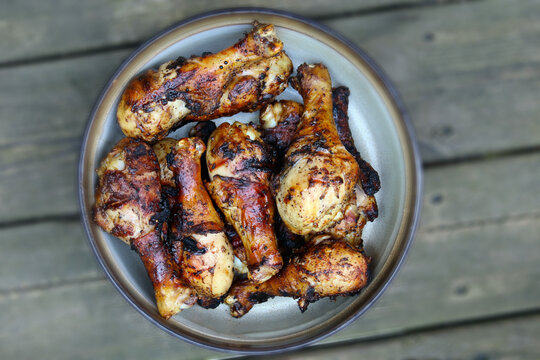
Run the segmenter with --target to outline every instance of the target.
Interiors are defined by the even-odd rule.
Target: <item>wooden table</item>
[[[108,281],[94,259],[81,228],[77,203],[76,169],[83,129],[96,97],[119,64],[137,45],[168,25],[205,10],[242,5],[267,6],[293,11],[321,21],[345,35],[363,48],[384,68],[399,90],[409,110],[419,140],[425,171],[425,187],[421,225],[405,265],[381,300],[367,314],[346,329],[304,352],[282,356],[291,359],[307,358],[322,359],[340,352],[342,358],[450,358],[455,359],[540,358],[540,129],[540,1],[365,0],[273,1],[171,1],[101,0],[82,2],[63,0],[0,1],[0,359],[199,359],[231,356],[191,346],[158,330],[129,306]]]

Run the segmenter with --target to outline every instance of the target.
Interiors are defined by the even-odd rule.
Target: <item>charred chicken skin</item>
[[[229,223],[233,225],[241,239],[245,250],[249,278],[257,282],[265,281],[278,272],[282,265],[282,258],[279,252],[274,231],[274,202],[272,198],[269,178],[271,174],[272,158],[258,131],[251,125],[235,122],[234,124],[224,123],[219,126],[209,139],[207,155],[207,164],[211,181],[207,183],[207,187],[213,199],[222,212]]]
[[[293,233],[310,236],[324,232],[343,219],[345,210],[355,193],[355,187],[359,178],[359,167],[355,159],[345,148],[341,142],[332,116],[332,91],[330,74],[323,64],[310,65],[304,64],[297,69],[297,76],[293,84],[303,97],[304,111],[293,140],[285,155],[284,164],[277,178],[275,189],[276,205],[282,220]]]
[[[164,238],[168,238],[168,231],[170,224],[170,210],[174,208],[178,192],[174,175],[168,167],[167,160],[167,156],[172,150],[176,144],[177,140],[172,138],[165,138],[155,143],[152,147],[158,160],[160,167],[161,195],[161,209],[162,207],[161,215],[162,231],[164,235]]]
[[[106,231],[119,238],[131,246],[139,255],[153,284],[158,311],[163,318],[168,318],[185,308],[192,306],[196,300],[194,292],[182,279],[169,251],[162,238],[161,227],[159,223],[161,192],[159,164],[155,154],[150,146],[143,142],[135,139],[124,138],[116,145],[102,162],[97,172],[99,178],[94,209],[94,218],[97,224]]]
[[[350,93],[349,88],[342,86],[334,88],[332,92],[333,106],[333,116],[340,139],[345,147],[355,158],[360,168],[360,181],[362,189],[367,196],[371,196],[380,190],[380,181],[378,173],[368,162],[364,160],[355,146],[349,124],[348,109],[348,101]]]
[[[281,100],[265,105],[261,110],[259,119],[262,129],[262,136],[264,141],[275,149],[278,159],[283,158],[292,141],[303,112],[303,105],[297,102],[289,100]]]
[[[344,239],[361,248],[362,242],[361,238],[363,228],[368,221],[373,221],[378,215],[377,203],[373,195],[380,187],[378,173],[361,156],[356,148],[349,125],[348,110],[348,99],[350,92],[348,88],[342,86],[332,89],[333,117],[340,140],[347,150],[356,160],[360,168],[359,181],[355,186],[354,194],[341,209],[337,217],[341,219],[323,232],[331,234],[335,237]],[[279,159],[281,159],[293,140],[295,132],[303,111],[303,106],[297,102],[286,100],[281,100],[267,105],[261,109],[260,121],[262,126],[263,139],[275,149]],[[286,227],[282,227],[279,232],[280,243],[301,244],[290,232]],[[279,224],[281,219],[276,219]]]
[[[177,140],[172,138],[164,138],[152,146],[158,160],[160,167],[160,177],[162,188],[165,186],[172,188],[176,188],[176,182],[175,177],[173,173],[169,168],[167,162],[167,157],[169,153],[171,153],[175,146],[176,146]]]
[[[368,282],[368,267],[369,259],[359,251],[348,243],[344,241],[333,239],[323,235],[317,237],[305,248],[304,252],[293,257],[278,274],[262,284],[258,284],[249,280],[245,280],[235,283],[230,290],[225,302],[230,308],[231,316],[240,317],[247,313],[255,304],[266,301],[269,297],[284,296],[299,298],[298,303],[301,311],[305,311],[310,303],[323,297],[346,296],[359,292]]]
[[[185,138],[178,141],[168,157],[169,166],[175,176],[178,189],[177,205],[172,212],[171,236],[173,252],[175,259],[181,266],[184,276],[201,297],[218,298],[225,294],[230,287],[233,279],[233,252],[224,230],[224,225],[214,207],[201,178],[201,168],[200,159],[206,148],[201,139],[197,138]]]
[[[288,78],[292,70],[292,62],[283,50],[283,44],[276,35],[273,25],[254,24],[253,30],[236,44],[220,52],[187,59],[182,58],[162,64],[157,70],[151,69],[131,81],[122,95],[117,111],[118,123],[126,136],[138,138],[151,142],[161,139],[186,121],[202,121],[235,114],[242,111],[254,111],[269,102],[286,88]]]
[[[342,86],[333,89],[332,93],[333,105],[333,117],[339,137],[344,146],[347,150],[356,160],[359,166],[359,179],[355,186],[353,195],[342,209],[339,215],[340,220],[325,231],[334,236],[348,241],[359,248],[362,247],[362,231],[367,221],[373,221],[378,215],[378,209],[376,200],[374,194],[380,189],[380,183],[378,173],[373,169],[369,163],[362,158],[355,145],[349,125],[348,110],[348,100],[350,93],[349,89]]]

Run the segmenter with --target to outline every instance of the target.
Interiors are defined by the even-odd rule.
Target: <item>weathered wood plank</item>
[[[99,267],[83,235],[82,225],[77,221],[64,221],[62,222],[44,222],[33,225],[19,226],[0,230],[0,242],[2,249],[0,256],[0,293],[6,293],[31,288],[53,286],[60,284],[104,277],[103,273]]]
[[[537,266],[540,256],[537,250],[540,231],[539,203],[530,195],[540,193],[537,173],[539,154],[487,162],[456,165],[428,170],[426,176],[426,194],[436,194],[453,188],[455,182],[461,181],[463,194],[453,190],[443,195],[444,201],[429,205],[432,197],[426,196],[426,216],[405,265],[387,292],[372,310],[349,327],[324,342],[333,342],[399,333],[410,329],[540,308],[540,270]],[[17,327],[18,331],[0,335],[5,358],[39,350],[59,358],[71,358],[76,351],[84,350],[84,338],[100,344],[99,357],[145,358],[152,350],[167,358],[180,351],[195,351],[194,356],[201,356],[197,349],[167,336],[136,315],[106,281],[88,282],[96,272],[93,260],[76,225],[69,227],[62,223],[1,230],[0,235],[4,251],[0,253],[0,262],[13,271],[3,272],[0,300],[0,322],[9,324],[12,317],[23,309],[35,309],[24,312],[24,321]],[[531,199],[501,194],[515,181],[510,177],[502,177],[487,191],[479,191],[474,184],[486,184],[497,174],[508,168],[514,173],[529,174],[515,188],[526,189]],[[500,213],[493,212],[490,196],[500,195],[505,207],[498,206]],[[68,285],[46,289],[39,285],[49,283],[51,278],[56,282],[68,281]],[[518,207],[521,201],[525,206],[514,216],[501,216],[503,209],[510,211]],[[460,213],[460,209],[472,216],[474,221],[467,222],[465,218],[448,216]],[[33,338],[38,340],[23,348],[17,338]],[[28,267],[28,248],[32,249],[32,256],[38,254],[36,262]],[[16,291],[19,278],[31,291]],[[57,343],[64,339],[64,344],[76,344],[58,351]],[[43,333],[42,329],[54,325],[55,330]],[[85,324],[73,332],[73,323]],[[437,212],[436,205],[444,208]]]
[[[540,202],[537,194],[540,194],[540,153],[527,155],[427,169],[425,177],[425,192],[420,232],[426,234],[436,234],[459,231],[461,227],[479,226],[490,223],[509,222],[540,215]],[[48,282],[55,282],[96,276],[94,262],[87,246],[83,245],[85,237],[78,222],[55,222],[29,226],[0,229],[0,243],[5,251],[0,252],[0,270],[5,269],[0,280],[0,291],[12,288],[38,286]],[[35,253],[45,258],[27,266],[27,252],[29,248]],[[56,256],[63,261],[52,261]],[[67,272],[72,264],[76,267]],[[49,206],[55,206],[53,201]],[[6,214],[8,209],[2,209]]]
[[[540,36],[539,22],[523,21],[527,17],[540,15],[540,7],[529,1],[515,2],[510,11],[504,4],[492,1],[403,11],[344,19],[329,23],[371,51],[396,81],[407,102],[420,139],[423,157],[429,162],[540,145],[540,123],[537,119],[538,107],[536,95],[540,89],[540,41],[531,41]],[[5,205],[0,210],[0,222],[49,214],[72,213],[76,211],[75,172],[80,136],[93,102],[108,78],[128,52],[120,51],[106,54],[0,70],[1,87],[0,112],[0,198]],[[469,10],[478,15],[476,21],[461,22],[462,14]],[[437,34],[432,38],[425,39],[425,34]],[[516,44],[522,44],[523,50],[517,51]],[[32,88],[32,97],[21,96],[30,92]]]
[[[390,332],[399,332],[414,328],[497,315],[532,309],[540,309],[540,270],[537,265],[540,260],[538,245],[540,230],[540,217],[532,216],[518,220],[482,224],[450,230],[419,232],[404,266],[386,293],[374,309],[335,337],[341,340],[365,338]]]
[[[540,88],[540,3],[534,0],[514,1],[499,0],[495,1],[471,2],[442,7],[431,7],[391,12],[358,18],[330,20],[329,25],[349,37],[356,43],[367,50],[382,66],[396,84],[410,110],[425,161],[435,161],[490,152],[499,152],[517,148],[538,147],[540,143],[540,122],[538,118],[538,95]]]
[[[319,360],[334,358],[341,360],[350,360],[362,358],[369,359],[509,359],[540,359],[540,345],[537,340],[540,335],[540,315],[533,315],[469,325],[465,325],[407,335],[395,338],[387,339],[364,343],[348,344],[321,349],[306,350],[281,356],[261,357],[261,359],[290,360],[298,360],[302,359]]]
[[[405,331],[443,324],[540,308],[540,254],[537,250],[540,222],[538,216],[506,223],[491,223],[450,231],[436,231],[420,232],[404,267],[385,295],[368,313],[346,329],[323,342],[329,343],[355,339],[368,339],[374,336],[399,334]],[[44,358],[66,359],[77,358],[116,358],[147,359],[152,354],[159,354],[159,358],[177,358],[179,353],[184,358],[203,358],[217,355],[197,348],[168,336],[137,315],[105,279],[46,289],[0,294],[0,323],[11,325],[0,328],[0,358],[30,358],[39,353]]]
[[[77,212],[76,178],[76,170],[83,130],[92,107],[100,91],[127,53],[123,51],[111,54],[92,56],[70,60],[58,61],[36,66],[0,70],[0,81],[4,90],[0,99],[0,199],[3,205],[0,209],[0,222],[7,222],[17,219],[72,213]],[[25,96],[30,90],[32,95]]]
[[[217,2],[211,0],[193,1],[186,0],[176,1],[169,0],[145,2],[130,0],[113,1],[109,0],[76,3],[66,0],[50,0],[37,2],[30,0],[11,2],[3,2],[0,17],[0,63],[88,50],[92,49],[140,42],[169,26],[190,16],[207,11],[242,6],[272,7],[276,9],[290,11],[312,17],[326,17],[339,14],[348,13],[383,5],[405,3],[417,3],[423,0],[365,0],[360,2],[352,0],[324,1],[320,0],[312,2],[283,0],[274,0],[271,4],[263,0],[224,0]]]
[[[40,290],[0,297],[1,320],[7,325],[0,328],[0,358],[5,359],[27,359],[39,357],[45,359],[148,359],[152,358],[167,359],[201,359],[213,357],[220,354],[204,350],[172,337],[152,325],[133,310],[105,280],[87,283],[83,286],[72,285],[48,291]]]
[[[498,221],[510,218],[516,219],[523,215],[532,214],[540,214],[540,153],[532,153],[527,155],[497,158],[481,161],[468,162],[457,165],[432,168],[425,171],[425,177],[423,207],[421,222],[421,228],[428,230],[439,228],[452,228],[460,225],[479,223],[483,221]]]

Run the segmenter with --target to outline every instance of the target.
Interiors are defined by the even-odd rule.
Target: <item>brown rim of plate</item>
[[[208,349],[247,354],[267,354],[293,350],[316,342],[337,332],[362,315],[382,295],[404,260],[415,233],[421,209],[422,181],[421,160],[412,126],[404,106],[397,92],[381,69],[365,52],[336,32],[310,19],[287,12],[262,8],[235,8],[208,12],[187,19],[176,24],[161,32],[138,48],[123,62],[101,93],[91,113],[84,133],[78,169],[79,203],[84,228],[91,247],[99,263],[109,279],[120,293],[138,312],[165,332],[191,343]],[[293,336],[284,336],[266,340],[259,340],[244,344],[233,344],[223,341],[211,341],[202,334],[190,333],[186,327],[181,333],[166,320],[145,310],[150,304],[142,304],[126,287],[113,263],[110,253],[95,241],[91,221],[91,209],[93,201],[93,191],[90,186],[94,177],[95,155],[100,137],[90,137],[91,133],[102,134],[108,112],[131,78],[135,76],[146,62],[155,56],[156,52],[197,33],[226,25],[249,24],[255,19],[263,23],[272,23],[280,27],[287,28],[317,39],[341,54],[357,67],[368,70],[364,74],[374,86],[389,111],[399,137],[405,163],[406,181],[406,191],[402,221],[388,259],[378,275],[366,289],[363,298],[368,300],[362,303],[354,302],[335,317],[319,324],[308,330],[297,333]]]

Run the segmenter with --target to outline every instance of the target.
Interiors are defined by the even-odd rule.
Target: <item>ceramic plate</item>
[[[248,353],[266,353],[296,348],[312,343],[339,330],[363,314],[379,297],[395,274],[412,239],[419,212],[421,182],[420,161],[409,124],[398,97],[383,73],[365,53],[334,32],[312,21],[287,13],[261,9],[235,9],[204,14],[184,21],[158,35],[136,50],[120,67],[102,93],[90,117],[84,138],[79,167],[79,188],[82,217],[90,244],[106,274],[118,290],[140,313],[163,330],[187,341],[209,348]],[[180,313],[168,320],[162,319],[157,313],[151,283],[137,254],[121,241],[104,232],[92,222],[91,216],[96,180],[95,169],[115,143],[123,137],[115,117],[117,104],[123,90],[131,78],[144,70],[180,56],[187,57],[207,51],[216,52],[233,44],[251,29],[251,23],[255,20],[264,23],[273,23],[295,68],[303,62],[313,63],[322,62],[328,67],[334,86],[344,85],[350,88],[350,126],[358,149],[362,155],[379,172],[382,188],[376,195],[380,216],[364,228],[365,252],[373,258],[371,283],[358,295],[334,300],[324,299],[310,305],[308,310],[302,314],[294,300],[289,298],[275,298],[256,306],[246,315],[239,319],[232,318],[224,304],[210,311],[196,306]],[[246,122],[258,120],[258,112],[238,114],[232,117],[219,119],[217,123],[236,120]],[[298,94],[289,87],[279,98],[301,100]],[[171,134],[175,139],[186,136],[191,125],[187,125]]]

